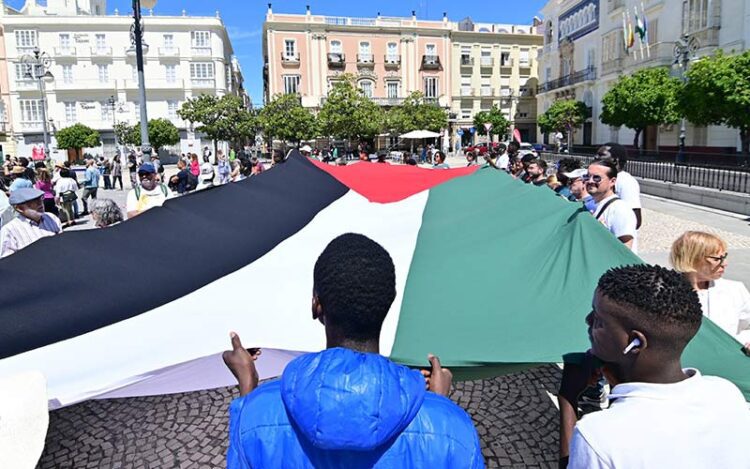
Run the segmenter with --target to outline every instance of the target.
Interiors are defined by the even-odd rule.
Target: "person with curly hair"
[[[746,434],[750,425],[750,411],[740,390],[732,383],[722,378],[702,375],[697,369],[682,369],[681,357],[685,348],[701,327],[702,313],[698,296],[682,274],[659,266],[637,265],[611,269],[600,278],[593,297],[592,310],[586,318],[591,349],[577,365],[571,359],[566,362],[558,396],[560,407],[560,445],[561,466],[571,468],[725,468],[748,467]],[[578,421],[576,409],[577,399],[586,387],[602,374],[612,386],[609,409],[588,414]]]
[[[98,199],[92,202],[91,207],[92,220],[97,228],[104,228],[116,225],[124,220],[124,218],[121,208],[111,199]]]

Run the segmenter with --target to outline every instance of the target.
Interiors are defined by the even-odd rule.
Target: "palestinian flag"
[[[438,354],[460,379],[499,374],[543,363],[560,362],[564,353],[588,349],[585,320],[598,277],[610,267],[641,262],[583,209],[542,188],[525,185],[498,171],[469,169],[440,170],[362,163],[339,168],[293,156],[279,167],[251,179],[177,198],[130,221],[106,229],[72,232],[42,240],[0,262],[2,309],[0,313],[0,376],[35,369],[46,375],[52,408],[91,398],[132,396],[181,392],[233,384],[234,380],[222,364],[221,352],[229,347],[229,330],[238,331],[245,345],[265,348],[258,366],[262,379],[277,375],[294,355],[325,348],[324,328],[311,318],[310,305],[314,261],[335,236],[348,232],[363,233],[385,246],[396,263],[397,296],[382,331],[381,352],[404,364],[426,366],[428,352]],[[685,357],[685,364],[733,380],[750,398],[750,360],[741,354],[739,344],[707,320]]]

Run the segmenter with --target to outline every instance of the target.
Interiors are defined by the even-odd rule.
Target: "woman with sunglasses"
[[[727,264],[727,246],[724,240],[713,234],[695,231],[687,231],[672,244],[670,260],[675,270],[682,273],[692,285],[698,295],[702,306],[703,314],[736,339],[743,345],[746,353],[750,352],[750,293],[742,282],[727,280],[723,278]]]

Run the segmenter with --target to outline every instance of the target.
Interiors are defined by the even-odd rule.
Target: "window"
[[[436,51],[436,47],[435,44],[426,44],[425,49],[425,55],[430,56],[435,56],[437,55]]]
[[[687,16],[684,21],[684,26],[687,32],[693,32],[709,27],[709,7],[711,3],[709,0],[686,0],[683,4],[683,8]]]
[[[210,32],[206,31],[193,31],[191,33],[192,47],[197,48],[210,48]]]
[[[596,61],[596,53],[595,49],[592,48],[587,51],[587,59],[586,61],[587,65],[587,69],[592,69],[594,68],[596,64],[595,59]]]
[[[37,46],[37,32],[34,30],[15,30],[15,36],[17,48],[33,48]]]
[[[342,52],[342,45],[341,41],[335,40],[330,42],[330,53],[337,54],[341,54]]]
[[[19,81],[28,81],[33,79],[29,76],[27,76],[27,71],[28,73],[29,69],[26,65],[17,63],[16,65],[15,63],[15,70],[16,80]]]
[[[68,122],[74,122],[77,120],[76,117],[76,102],[64,102],[65,116],[65,120]]]
[[[190,73],[191,79],[214,79],[214,70],[213,63],[209,62],[195,62],[190,64]]]
[[[466,120],[471,119],[472,117],[472,109],[468,108],[462,108],[461,111],[460,118]]]
[[[23,122],[35,122],[41,123],[42,120],[41,115],[42,114],[41,107],[41,100],[31,99],[21,99],[19,103],[21,111],[21,117]]]
[[[386,88],[387,98],[398,98],[399,96],[399,83],[394,81],[390,81],[386,83]]]
[[[168,110],[167,115],[168,115],[168,119],[173,120],[179,119],[178,118],[178,113],[177,115],[178,106],[178,102],[173,100],[169,100],[171,101],[167,101],[167,106]]]
[[[176,68],[177,68],[175,64],[167,64],[169,65],[165,65],[165,71],[166,81],[169,83],[175,83],[177,80],[177,73]]]
[[[106,64],[100,64],[96,67],[98,67],[98,72],[99,82],[101,83],[105,83],[109,82],[109,66]]]
[[[365,96],[369,98],[371,98],[373,94],[373,90],[374,86],[373,82],[369,80],[362,80],[359,84],[360,88]]]
[[[461,65],[471,65],[471,48],[466,46],[465,46],[461,48]]]
[[[471,76],[467,75],[463,75],[461,78],[461,96],[471,96],[472,94],[471,81]]]
[[[482,76],[481,81],[481,96],[492,96],[491,76]]]
[[[387,56],[386,61],[390,63],[394,63],[398,62],[398,51],[397,47],[398,47],[397,43],[388,43],[387,46]]]
[[[61,50],[66,51],[70,49],[71,45],[70,39],[70,35],[68,34],[60,34],[59,37],[59,46]]]
[[[138,82],[139,78],[138,76],[137,65],[134,64],[132,65],[131,66],[132,80],[136,82]]]
[[[73,82],[73,66],[69,64],[64,64],[63,66],[62,64],[62,69],[63,83],[68,84],[72,84]]]
[[[109,122],[113,120],[113,106],[107,101],[100,101],[101,117],[102,122]]]
[[[140,116],[141,118],[140,111],[140,102],[138,101],[133,101],[133,107],[134,119],[136,122],[140,122]]]
[[[529,50],[527,49],[521,49],[519,58],[520,66],[528,66],[530,62],[529,55]]]
[[[295,94],[299,93],[300,77],[299,75],[283,75],[284,91],[285,94]]]
[[[438,97],[438,77],[430,76],[424,78],[424,94],[426,98],[434,99]]]
[[[371,51],[371,47],[370,42],[359,42],[359,56],[360,62],[373,62],[373,59]]]
[[[96,34],[95,37],[95,44],[96,50],[100,51],[104,51],[106,48],[106,36],[103,34]]]
[[[174,47],[174,35],[172,34],[166,34],[163,36],[164,48],[167,50],[172,50]]]
[[[296,40],[292,39],[285,39],[284,44],[284,58],[287,60],[296,60],[297,57]]]
[[[502,51],[500,55],[500,62],[501,66],[509,66],[511,65],[510,52],[508,51]]]
[[[492,66],[493,64],[491,53],[491,49],[482,48],[481,53],[481,66],[485,67]]]

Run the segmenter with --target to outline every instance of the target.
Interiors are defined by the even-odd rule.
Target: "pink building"
[[[449,75],[451,55],[450,37],[452,26],[445,17],[440,21],[423,21],[412,18],[353,18],[312,15],[309,9],[305,15],[274,14],[269,5],[263,31],[264,69],[264,89],[266,101],[278,93],[299,93],[304,107],[319,108],[333,83],[345,73],[355,76],[358,86],[376,102],[385,106],[398,104],[413,91],[420,91],[444,107],[450,107],[451,84]]]

